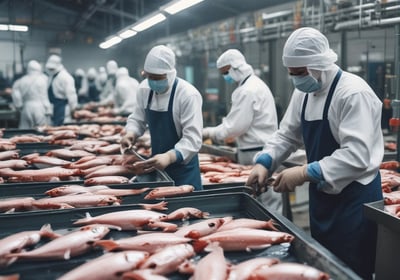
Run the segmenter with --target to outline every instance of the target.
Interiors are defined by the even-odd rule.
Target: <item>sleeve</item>
[[[223,120],[221,124],[209,130],[211,138],[218,141],[222,141],[228,137],[236,137],[241,135],[245,133],[249,128],[252,122],[254,113],[253,106],[253,100],[249,94],[249,93],[243,90],[237,89],[232,95],[232,103],[230,111],[228,114]]]
[[[119,113],[129,112],[134,106],[135,102],[135,98],[137,94],[137,91],[138,83],[130,83],[126,82],[118,89],[117,89],[123,100],[123,101],[122,105],[118,108]]]
[[[19,110],[22,108],[23,104],[22,100],[22,96],[20,86],[20,80],[16,80],[18,81],[15,81],[12,87],[12,93],[11,95],[14,106]]]
[[[77,107],[78,103],[77,99],[77,95],[75,87],[74,80],[72,76],[68,74],[63,76],[64,89],[65,95],[68,101],[69,109],[70,107],[71,111],[75,109]]]
[[[125,128],[126,131],[133,132],[137,137],[141,136],[145,132],[147,123],[145,109],[148,96],[148,94],[144,88],[140,89],[140,86],[139,89],[136,95],[136,103],[134,107],[133,112],[128,116],[127,121]]]
[[[182,128],[182,136],[175,146],[175,150],[181,153],[184,163],[189,162],[199,151],[201,147],[202,143],[202,130],[203,126],[202,109],[202,98],[199,92],[192,86],[187,89],[195,92],[187,94],[189,95],[184,94],[184,98],[179,102],[180,108],[179,107],[180,115],[180,121]]]
[[[52,106],[48,98],[48,92],[47,88],[48,84],[48,80],[47,76],[43,75],[37,80],[39,80],[38,87],[39,87],[40,95],[42,98],[42,103],[45,109],[45,114],[48,115],[52,114]]]

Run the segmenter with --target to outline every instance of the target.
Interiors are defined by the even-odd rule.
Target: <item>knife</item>
[[[136,151],[134,146],[132,144],[131,146],[124,148],[121,146],[120,149],[122,155],[132,155],[136,156],[139,160],[143,161],[147,160],[145,158]]]

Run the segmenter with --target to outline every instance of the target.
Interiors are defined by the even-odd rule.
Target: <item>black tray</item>
[[[225,258],[234,263],[261,256],[277,257],[284,261],[289,261],[303,263],[310,265],[329,273],[332,279],[361,279],[332,254],[281,215],[269,212],[246,193],[227,193],[219,194],[168,199],[168,213],[182,207],[195,207],[210,213],[212,217],[219,217],[232,216],[236,218],[246,217],[264,220],[272,218],[276,221],[281,230],[293,234],[295,239],[289,248],[282,245],[273,245],[267,249],[248,252],[225,252]],[[75,209],[70,209],[55,211],[48,211],[44,214],[39,212],[31,215],[8,216],[4,215],[0,217],[0,238],[25,230],[36,230],[46,223],[50,223],[54,230],[64,232],[73,228],[72,223],[76,219],[84,216],[87,211],[93,216],[115,211],[134,209],[136,205],[125,205],[125,206],[97,208]],[[55,279],[64,273],[88,260],[101,255],[103,251],[96,249],[84,255],[65,261],[40,262],[36,261],[18,261],[9,267],[2,270],[2,274],[19,273],[22,280],[27,279]],[[128,236],[132,236],[132,232],[121,232],[113,231],[105,238],[112,238],[116,239]],[[171,274],[168,279],[189,279],[185,275]]]
[[[17,143],[16,145],[16,149],[20,150],[19,155],[20,153],[20,157],[30,154],[34,153],[38,153],[42,155],[48,152],[49,151],[56,149],[62,149],[66,147],[61,145],[50,144],[46,142],[38,142],[36,143]]]
[[[9,128],[4,130],[3,131],[3,138],[10,138],[14,136],[18,136],[28,134],[39,135],[43,135],[45,134],[35,129],[25,129]]]

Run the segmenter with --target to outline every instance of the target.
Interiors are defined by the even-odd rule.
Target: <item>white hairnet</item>
[[[229,65],[234,68],[238,68],[243,65],[247,63],[244,56],[241,52],[236,49],[230,49],[226,51],[217,59],[216,65],[217,63],[217,68],[221,68],[225,66]]]
[[[129,72],[127,68],[125,67],[121,67],[117,70],[116,75],[116,77],[129,76]]]
[[[30,60],[27,66],[27,71],[28,73],[37,72],[41,72],[42,70],[42,68],[39,62],[35,60],[31,60],[31,62]]]
[[[90,69],[89,67],[87,74],[88,78],[90,78],[94,79],[96,77],[97,73],[96,69],[92,67]]]
[[[116,61],[112,60],[108,61],[106,65],[107,73],[110,74],[115,74],[118,69],[118,65]]]
[[[75,70],[75,75],[78,76],[83,76],[81,77],[85,76],[85,73],[83,69],[79,68]]]
[[[325,70],[334,64],[337,60],[337,54],[331,49],[330,49],[328,40],[321,32],[316,29],[308,27],[304,27],[296,30],[289,36],[284,46],[282,59],[284,67],[305,67],[317,70]]]
[[[56,55],[51,55],[48,59],[45,66],[47,68],[45,69],[58,70],[62,65],[62,60],[60,56]]]
[[[152,48],[147,55],[145,61],[144,65],[144,69],[147,73],[156,74],[166,74],[172,72],[174,72],[175,68],[175,55],[171,49],[163,45],[159,45]]]

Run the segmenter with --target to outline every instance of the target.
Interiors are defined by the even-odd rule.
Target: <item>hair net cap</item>
[[[85,73],[83,69],[79,68],[77,70],[76,68],[75,75],[78,76],[83,76],[81,77],[85,76]]]
[[[35,72],[40,72],[42,71],[42,67],[39,62],[35,60],[31,60],[31,62],[30,60],[27,66],[27,69],[28,73]]]
[[[126,67],[122,67],[118,69],[116,73],[116,77],[129,76],[129,72],[127,68]]]
[[[321,32],[316,29],[308,27],[304,27],[296,30],[288,38],[284,46],[282,59],[284,67],[305,67],[317,70],[325,70],[334,64],[337,60],[337,54],[330,48],[328,40]]]
[[[93,68],[89,68],[87,74],[88,78],[95,78],[97,74],[97,73],[96,69],[92,67]]]
[[[144,65],[144,69],[147,73],[158,74],[165,74],[175,70],[175,55],[173,51],[169,48],[163,45],[159,45],[152,48],[147,55],[145,61]]]
[[[217,59],[216,65],[217,63],[217,68],[221,68],[225,66],[229,65],[234,68],[238,68],[243,65],[247,63],[244,56],[239,50],[235,49],[230,49],[226,51]]]
[[[46,63],[46,69],[53,69],[57,70],[62,64],[62,60],[60,56],[56,55],[51,55],[48,59]]]
[[[116,61],[112,60],[111,60],[109,61],[108,61],[106,65],[106,69],[108,74],[114,74],[116,73],[118,69],[118,65]]]

